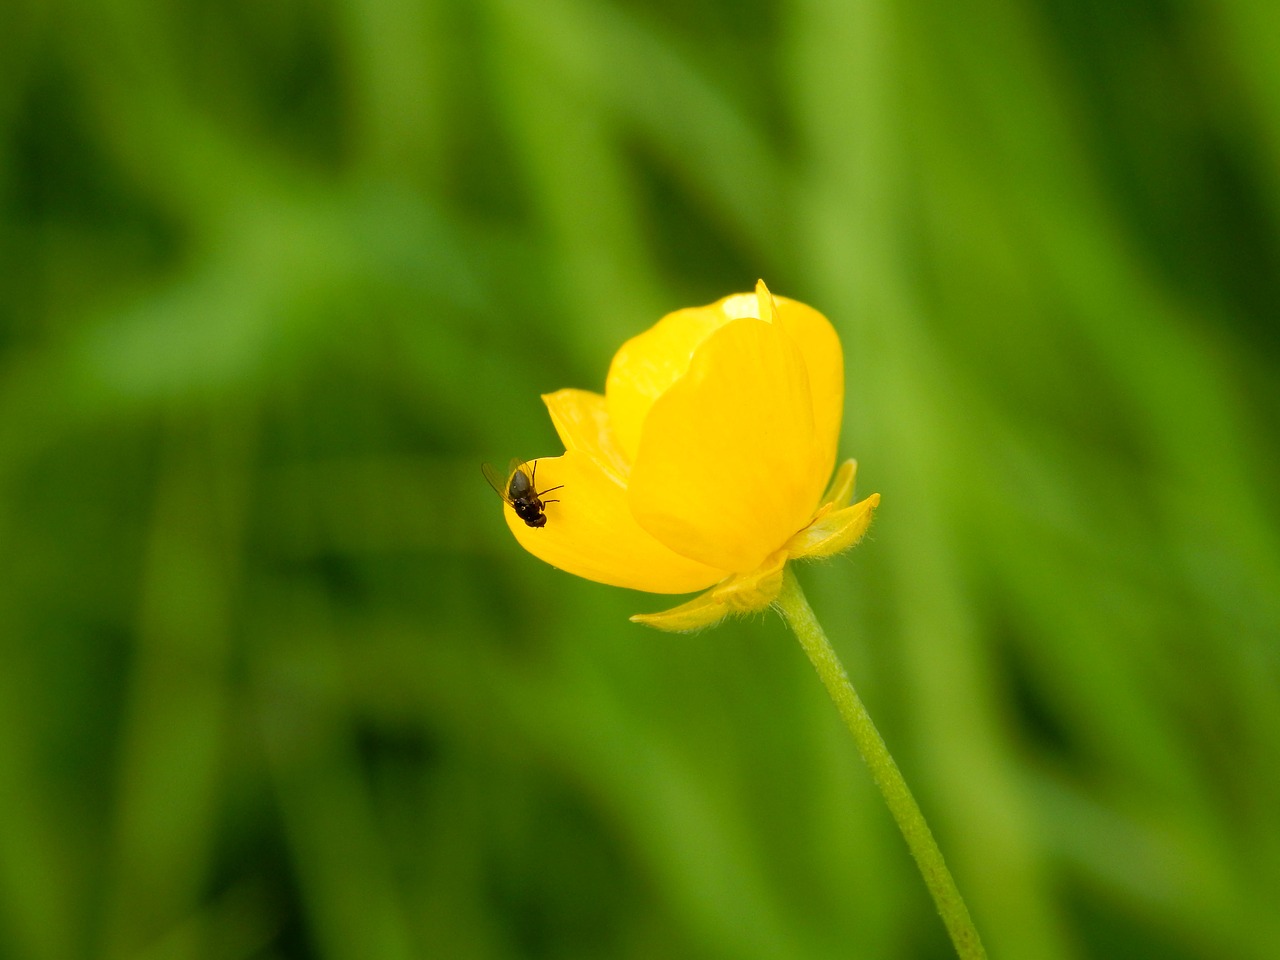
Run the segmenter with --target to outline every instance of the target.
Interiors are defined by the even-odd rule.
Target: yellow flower
[[[546,526],[529,526],[508,503],[505,512],[510,529],[526,550],[555,567],[594,581],[655,593],[707,592],[663,613],[636,615],[633,620],[666,630],[693,630],[716,622],[728,614],[764,609],[778,596],[786,560],[829,556],[855,545],[869,525],[879,494],[851,506],[856,462],[846,461],[827,487],[835,462],[843,401],[843,361],[839,340],[827,318],[807,305],[771,295],[762,280],[754,292],[729,296],[709,306],[676,311],[622,346],[612,361],[604,394],[567,388],[543,397],[566,451],[563,456],[536,460],[537,490],[561,487],[545,508]]]

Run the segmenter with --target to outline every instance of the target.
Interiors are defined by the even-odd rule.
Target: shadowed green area
[[[0,16],[0,957],[69,958],[697,958],[946,958],[950,948],[912,863],[802,651],[771,613],[691,637],[656,634],[625,619],[673,602],[575,580],[530,558],[512,541],[478,463],[560,453],[538,394],[571,385],[599,390],[615,347],[666,312],[767,282],[831,316],[846,345],[848,390],[842,454],[860,459],[860,492],[884,495],[871,536],[845,559],[800,570],[801,581],[929,818],[993,958],[1274,959],[1280,939],[1280,25],[1273,0],[692,3],[625,0],[288,1],[14,0]]]

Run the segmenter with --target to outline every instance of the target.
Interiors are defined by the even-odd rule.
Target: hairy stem
[[[789,565],[784,572],[784,585],[776,603],[783,617],[797,637],[836,705],[915,860],[958,954],[964,960],[985,960],[986,954],[969,912],[918,805],[804,595]]]

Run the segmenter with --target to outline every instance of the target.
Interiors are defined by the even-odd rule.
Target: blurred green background
[[[809,665],[773,614],[686,638],[645,631],[625,618],[672,602],[571,579],[521,552],[477,466],[560,452],[537,394],[569,385],[599,389],[614,349],[667,311],[751,288],[756,278],[829,314],[845,341],[848,387],[843,453],[861,460],[860,491],[885,497],[870,537],[845,559],[800,571],[802,581],[930,818],[995,959],[1280,957],[1280,16],[1272,0],[960,0],[954,3],[425,0],[8,0],[0,14],[0,953],[13,958],[947,958],[950,948],[907,853]]]

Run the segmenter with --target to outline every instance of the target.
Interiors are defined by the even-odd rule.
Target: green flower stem
[[[929,828],[901,773],[811,609],[789,565],[785,569],[782,591],[775,602],[804,649],[840,712],[873,779],[880,790],[915,860],[948,931],[958,955],[965,960],[985,960],[986,954],[966,906]]]

